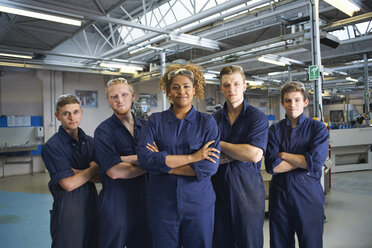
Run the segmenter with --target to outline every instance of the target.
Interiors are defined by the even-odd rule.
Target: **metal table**
[[[5,165],[8,164],[15,164],[26,163],[31,165],[31,171],[33,176],[33,166],[32,151],[37,149],[37,145],[24,145],[22,146],[12,146],[0,147],[0,158],[2,158],[2,174],[4,178],[5,176]],[[5,153],[11,153],[13,152],[28,152],[29,156],[30,159],[25,161],[8,161],[6,160],[10,157]]]

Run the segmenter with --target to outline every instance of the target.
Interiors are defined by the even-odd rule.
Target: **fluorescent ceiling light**
[[[143,69],[142,67],[134,66],[130,66],[122,64],[115,63],[111,63],[101,62],[99,66],[101,67],[112,68],[120,69],[120,72],[125,73],[136,74],[138,70],[139,71],[143,71]]]
[[[284,66],[291,65],[284,62],[266,55],[264,55],[259,57],[258,56],[258,61],[268,63],[277,65],[282,66]]]
[[[358,80],[350,77],[346,77],[346,80],[354,82],[358,82]]]
[[[251,86],[259,86],[263,84],[265,82],[258,80],[259,81],[253,80],[246,80],[245,82]]]
[[[278,72],[272,72],[268,73],[268,76],[275,76],[279,75],[288,74],[288,71],[282,71]]]
[[[4,12],[12,14],[24,16],[39,19],[50,21],[67,24],[77,26],[81,26],[81,21],[69,18],[62,17],[54,15],[45,14],[43,13],[26,10],[18,9],[10,7],[4,6],[0,6],[0,12]]]
[[[142,47],[138,48],[128,49],[129,54],[132,55],[139,52],[143,51],[147,48],[145,47]]]
[[[0,56],[10,57],[21,58],[28,59],[32,59],[32,56],[22,55],[16,54],[0,53]]]
[[[323,0],[326,2],[336,8],[348,15],[351,16],[353,16],[354,12],[356,12],[360,11],[361,8],[353,2],[349,0]]]
[[[217,78],[215,74],[206,72],[205,74],[204,72],[204,76],[206,80],[216,80]]]
[[[42,66],[38,65],[29,64],[23,63],[18,63],[4,62],[0,62],[0,66],[14,67],[29,68],[42,68]]]
[[[220,50],[218,43],[219,42],[210,39],[202,38],[197,36],[182,33],[178,34],[170,34],[168,40],[175,43],[185,45],[202,48],[208,50],[212,50],[212,51],[216,50]]]

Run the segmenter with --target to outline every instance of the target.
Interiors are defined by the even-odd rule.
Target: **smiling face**
[[[131,111],[132,101],[133,103],[135,97],[135,93],[128,84],[127,84],[121,83],[123,84],[116,84],[112,85],[107,88],[107,95],[108,101],[115,114],[120,115],[126,114]]]
[[[193,98],[195,94],[195,89],[193,85],[193,81],[188,76],[182,75],[178,75],[173,78],[171,84],[170,82],[169,94],[170,98],[173,103],[175,107],[180,108],[191,107],[192,105]]]
[[[72,131],[77,130],[80,124],[82,115],[82,110],[79,103],[74,103],[72,104],[67,104],[59,108],[58,112],[55,113],[56,118],[60,121],[63,128],[69,133],[74,132]]]
[[[244,79],[240,72],[232,72],[234,73],[222,75],[221,82],[220,90],[221,92],[224,96],[227,102],[234,105],[242,103],[244,99],[244,91],[245,93],[247,87]]]
[[[309,104],[309,100],[304,98],[302,92],[298,91],[294,91],[292,92],[288,92],[284,94],[283,99],[281,102],[281,104],[285,110],[288,117],[288,118],[293,120],[298,118],[303,112],[305,107]]]

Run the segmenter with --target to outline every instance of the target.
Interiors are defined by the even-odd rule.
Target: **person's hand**
[[[153,145],[152,145],[148,143],[147,142],[146,148],[151,151],[154,152],[159,152],[159,150],[155,142],[153,140]]]
[[[234,159],[230,157],[226,154],[225,153],[221,153],[220,156],[220,164],[229,163],[227,162],[232,162]]]
[[[204,159],[209,161],[213,163],[217,163],[216,162],[213,158],[217,158],[218,160],[219,156],[217,154],[221,153],[220,152],[219,150],[213,147],[208,147],[216,141],[213,140],[211,141],[209,141],[203,145],[201,149],[200,149],[192,155],[196,158],[196,161],[199,161]]]
[[[74,173],[75,174],[79,173],[81,170],[73,168],[71,168]]]

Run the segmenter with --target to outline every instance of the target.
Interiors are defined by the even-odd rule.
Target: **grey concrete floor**
[[[325,214],[327,219],[324,228],[324,248],[372,248],[372,171],[360,171],[358,172],[352,172],[333,174],[331,179],[332,187],[326,196]],[[0,178],[0,191],[50,194],[47,185],[50,176],[46,173],[39,173],[41,174],[14,176]],[[269,240],[268,219],[266,219],[264,224],[265,248],[269,248]]]

